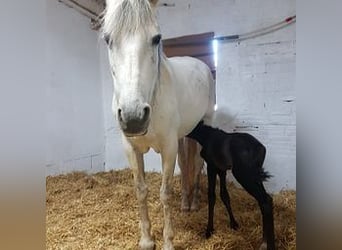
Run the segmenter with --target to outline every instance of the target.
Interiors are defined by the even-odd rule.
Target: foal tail
[[[272,175],[270,175],[268,171],[265,171],[262,167],[259,171],[257,178],[257,179],[263,181],[261,182],[265,181],[269,180],[268,179],[272,177]]]
[[[263,181],[267,181],[268,179],[272,177],[272,175],[268,173],[270,172],[264,170],[263,164],[265,159],[266,154],[266,150],[265,146],[264,146],[260,144],[256,160],[257,167],[258,165],[256,176],[255,176],[257,180]]]

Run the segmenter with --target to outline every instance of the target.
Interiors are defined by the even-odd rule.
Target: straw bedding
[[[125,170],[105,172],[90,175],[83,173],[75,173],[53,177],[47,177],[46,184],[47,189],[46,202],[46,243],[47,249],[118,249],[136,249],[140,236],[138,211],[131,170]],[[212,237],[207,240],[204,236],[207,220],[207,206],[206,197],[207,189],[206,178],[202,177],[201,184],[201,202],[199,211],[189,213],[180,211],[180,199],[181,193],[179,176],[174,176],[174,192],[172,201],[173,213],[173,224],[175,233],[174,244],[176,250],[187,249],[239,249],[243,250],[256,249],[260,246],[262,237],[261,216],[260,211],[255,200],[247,194],[244,190],[236,188],[233,184],[229,184],[228,190],[231,197],[232,208],[240,227],[238,231],[233,231],[228,227],[229,223],[225,209],[218,195],[215,208],[214,225],[215,231]],[[278,249],[296,249],[296,204],[294,191],[286,191],[273,196],[274,202],[275,231]],[[162,176],[158,173],[147,173],[146,178],[149,189],[148,203],[153,235],[155,239],[157,249],[161,249],[162,245],[163,211],[159,198],[159,192]]]

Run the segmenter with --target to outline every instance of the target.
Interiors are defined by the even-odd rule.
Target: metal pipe
[[[248,39],[253,38],[267,34],[283,28],[291,24],[296,22],[296,15],[289,17],[284,20],[280,22],[267,27],[262,28],[254,31],[238,35],[222,36],[213,38],[216,40],[224,42],[231,42],[240,41]]]

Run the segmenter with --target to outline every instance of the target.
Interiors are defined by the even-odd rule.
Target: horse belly
[[[176,93],[178,102],[178,111],[180,118],[180,123],[179,136],[180,138],[189,133],[206,114],[208,111],[211,95],[210,90],[214,86],[210,70],[207,65],[197,59],[189,57],[177,57],[172,59],[176,83]]]
[[[183,102],[179,102],[180,107],[179,112],[181,122],[180,123],[179,135],[182,137],[186,135],[191,132],[194,127],[202,120],[206,113],[207,107],[208,106],[207,95],[200,93],[197,92],[197,95],[190,95],[183,100]]]

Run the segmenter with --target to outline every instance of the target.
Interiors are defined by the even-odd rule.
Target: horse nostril
[[[118,109],[118,117],[119,121],[122,121],[122,110],[120,109]]]
[[[148,119],[150,114],[150,108],[151,107],[147,106],[145,108],[144,106],[143,113],[143,119],[144,121]]]

